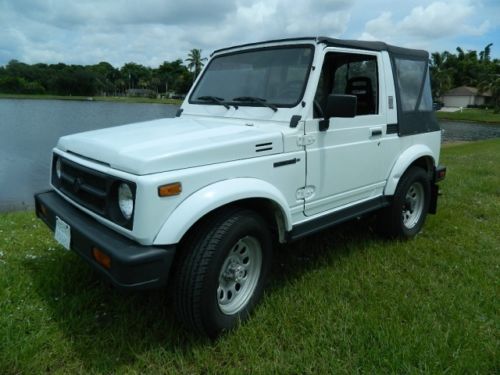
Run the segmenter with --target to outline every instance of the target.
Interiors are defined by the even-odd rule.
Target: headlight
[[[125,183],[121,183],[118,188],[118,205],[122,214],[125,219],[129,220],[132,216],[134,208],[134,204],[133,195],[132,191],[129,185]]]
[[[55,167],[56,173],[58,179],[61,179],[62,173],[62,166],[61,159],[59,156],[56,161]]]

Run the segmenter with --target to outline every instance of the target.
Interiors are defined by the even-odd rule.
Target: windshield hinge
[[[305,146],[312,145],[315,141],[315,137],[312,135],[303,135],[298,137],[297,142],[298,146]]]

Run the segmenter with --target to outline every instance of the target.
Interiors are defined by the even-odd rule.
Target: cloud
[[[465,1],[461,1],[449,3],[439,1],[431,3],[427,6],[418,6],[411,9],[410,13],[399,21],[394,20],[393,14],[388,11],[382,12],[378,17],[367,22],[364,30],[359,39],[394,39],[394,36],[403,36],[407,39],[413,39],[417,41],[431,41],[436,39],[452,37],[460,35],[475,36],[483,35],[488,31],[490,24],[488,20],[483,21],[478,27],[473,24],[474,16],[476,12],[476,8]]]
[[[402,20],[398,25],[401,30],[415,36],[419,37],[436,38],[450,36],[458,34],[469,34],[471,33],[476,34],[479,29],[469,24],[475,10],[473,6],[466,3],[453,3],[435,2],[426,7],[419,6],[412,9],[411,13]]]
[[[289,1],[283,0],[262,0],[251,2],[239,3],[234,12],[227,14],[224,21],[216,28],[210,25],[202,25],[197,32],[185,37],[205,50],[215,49],[237,44],[241,44],[263,40],[278,39],[290,37],[323,35],[340,36],[347,28],[350,17],[348,10],[352,1],[342,0],[313,0],[298,2],[291,5]],[[319,9],[324,10],[323,14]]]
[[[181,0],[92,0],[78,1],[56,0],[0,0],[0,66],[15,58],[28,63],[44,62],[51,63],[61,62],[79,64],[91,64],[106,60],[118,67],[130,61],[152,66],[179,58],[185,58],[191,48],[202,48],[204,57],[216,49],[238,44],[289,37],[322,35],[343,38],[379,39],[396,44],[427,47],[435,50],[435,41],[439,40],[459,46],[458,37],[463,36],[480,39],[485,33],[493,36],[492,41],[498,40],[498,17],[487,18],[499,11],[498,3],[487,0],[460,0],[449,2],[428,0],[399,2],[380,0],[375,4],[370,0]],[[374,8],[380,13],[373,18]]]

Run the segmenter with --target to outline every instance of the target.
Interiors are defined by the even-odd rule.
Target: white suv
[[[75,251],[119,288],[141,289],[171,285],[178,318],[194,331],[214,337],[246,317],[262,295],[263,286],[271,264],[273,241],[289,242],[361,215],[377,212],[379,230],[391,236],[410,237],[420,232],[427,213],[436,213],[438,190],[436,183],[445,177],[446,168],[438,167],[441,133],[433,113],[427,52],[390,46],[384,43],[342,40],[321,37],[270,41],[214,51],[206,67],[195,83],[175,118],[156,120],[62,137],[53,151],[51,182],[53,190],[35,195],[37,215],[55,232],[55,237],[62,245]]]

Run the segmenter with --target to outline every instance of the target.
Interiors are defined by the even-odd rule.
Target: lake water
[[[82,101],[34,100],[20,100],[0,99],[0,211],[28,208],[33,207],[33,193],[49,188],[49,174],[51,151],[60,136],[79,132],[135,122],[174,116],[179,106],[159,104],[144,104]],[[449,122],[441,122],[444,132],[443,141],[464,141],[500,137],[500,126]]]
[[[496,125],[490,124],[482,124],[466,122],[461,122],[441,121],[440,125],[443,132],[443,142],[458,141],[474,141],[495,138],[500,138],[500,124]]]
[[[174,117],[179,106],[160,104],[148,104],[78,101],[46,100],[22,100],[0,99],[0,211],[12,210],[33,207],[33,193],[49,188],[49,175],[51,155],[51,151],[60,136],[74,133],[135,122],[167,117]]]

